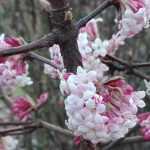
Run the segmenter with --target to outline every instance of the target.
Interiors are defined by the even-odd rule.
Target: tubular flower
[[[9,136],[5,136],[7,137],[0,137],[0,150],[16,150],[17,144],[18,146],[18,141],[15,139]]]
[[[150,113],[143,113],[145,114],[141,114],[137,117],[139,117],[139,123],[142,128],[140,132],[140,133],[144,138],[146,140],[150,140]]]
[[[145,105],[143,101],[141,100],[145,95],[143,91],[137,91],[139,92],[134,91],[132,87],[125,82],[123,78],[119,77],[114,78],[104,83],[102,83],[98,80],[97,75],[95,71],[86,71],[79,66],[77,69],[77,74],[71,74],[67,73],[67,78],[63,78],[66,76],[64,71],[61,77],[61,81],[60,86],[62,92],[68,95],[65,101],[65,107],[68,118],[66,124],[70,130],[74,131],[75,136],[82,136],[86,139],[91,141],[94,144],[101,142],[105,143],[122,137],[127,133],[129,129],[135,126],[137,122],[136,114],[138,109],[137,107],[144,107]]]
[[[20,121],[26,122],[24,121],[28,121],[27,120],[33,111],[38,111],[39,108],[43,106],[43,105],[46,101],[48,96],[48,93],[43,93],[43,95],[42,93],[37,101],[37,104],[36,104],[32,101],[28,99],[25,97],[20,97],[16,98],[16,99],[12,107],[12,112],[15,113],[16,116],[22,120]]]
[[[23,55],[17,55],[19,56],[14,56],[2,58],[0,58],[0,87],[20,86],[23,86],[32,84],[31,78],[26,76],[28,75],[28,65],[24,62]],[[16,38],[5,38],[4,35],[1,35],[0,40],[0,50],[4,50],[13,47],[21,46],[22,44],[20,39]]]

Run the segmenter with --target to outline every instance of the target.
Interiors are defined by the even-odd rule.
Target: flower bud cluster
[[[43,106],[46,101],[48,97],[48,93],[43,93],[43,95],[42,93],[37,101],[37,103],[35,103],[30,99],[26,97],[17,97],[14,102],[12,106],[12,111],[20,120],[24,122],[27,121],[27,120],[31,114],[32,112],[37,111]]]
[[[146,140],[150,140],[150,113],[148,112],[149,113],[144,113],[139,115],[138,118],[139,116],[139,123],[142,128],[140,132],[140,133],[144,138]]]

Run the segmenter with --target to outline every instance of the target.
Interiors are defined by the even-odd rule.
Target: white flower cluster
[[[9,136],[5,136],[7,137],[0,137],[0,150],[16,150],[16,148],[18,144],[18,140],[15,139]]]
[[[146,89],[146,94],[150,96],[150,80],[149,82],[145,80],[144,80],[147,90]]]
[[[64,68],[64,66],[62,58],[60,51],[60,49],[59,45],[55,44],[54,43],[53,47],[50,47],[49,49],[50,57],[52,61],[53,62],[62,68]],[[50,76],[55,79],[59,78],[59,76],[57,70],[58,69],[56,69],[51,66],[47,64],[44,64],[44,73],[49,75]]]
[[[119,23],[119,30],[118,35],[122,37],[123,39],[130,38],[131,38],[141,31],[144,28],[148,28],[149,26],[149,18],[146,12],[146,8],[140,8],[138,12],[134,13],[133,11],[128,9],[126,10],[122,20]]]
[[[138,109],[137,106],[144,108],[145,104],[142,99],[145,95],[144,91],[134,92],[131,86],[130,86],[121,79],[117,79],[113,81],[111,81],[106,84],[101,84],[97,79],[97,75],[95,71],[86,71],[79,66],[77,69],[77,75],[70,73],[64,73],[63,71],[61,78],[60,89],[63,94],[65,93],[69,96],[65,100],[65,107],[68,118],[69,117],[66,123],[69,129],[74,131],[75,136],[79,136],[82,135],[85,139],[89,140],[94,144],[101,142],[103,143],[123,137],[127,132],[128,134],[129,129],[135,126],[137,122],[136,114]]]
[[[27,73],[22,74],[18,74],[15,68],[14,67],[14,61],[7,61],[4,63],[0,63],[0,88],[5,87],[20,86],[31,85],[33,83],[30,77],[27,76],[28,73],[26,72]],[[25,65],[25,69],[26,71],[28,70],[28,66],[26,63]]]
[[[79,51],[80,51],[82,57],[84,69],[88,71],[92,70],[96,72],[100,80],[101,78],[102,80],[104,73],[105,72],[109,70],[109,69],[105,64],[101,62],[100,58],[105,57],[107,53],[108,41],[103,41],[99,38],[98,37],[93,41],[88,40],[89,36],[86,32],[81,33],[79,33],[78,40]]]

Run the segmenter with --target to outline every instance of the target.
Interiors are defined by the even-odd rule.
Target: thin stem
[[[49,65],[56,69],[59,69],[61,71],[65,68],[62,68],[50,60],[37,54],[31,52],[27,54],[27,59],[30,59],[28,60],[32,59],[36,60]]]
[[[107,55],[107,58],[113,61],[106,60],[102,60],[102,62],[106,64],[115,71],[116,70],[121,71],[125,71],[126,74],[134,75],[142,79],[146,79],[146,80],[150,81],[150,76],[147,75],[141,72],[136,69],[133,68],[143,67],[147,67],[150,66],[150,63],[149,62],[145,63],[132,63],[128,62],[116,57],[111,55]],[[119,65],[115,63],[115,62],[119,63]]]
[[[9,126],[14,125],[18,126],[23,125],[29,125],[34,123],[32,122],[24,122],[26,123],[20,122],[0,122],[0,126]]]
[[[106,57],[108,57],[110,59],[120,63],[120,64],[124,65],[128,65],[129,64],[125,61],[121,59],[111,55],[107,54]]]
[[[79,20],[76,24],[76,29],[78,30],[82,27],[84,27],[87,23],[88,22],[97,15],[101,12],[107,8],[112,5],[111,0],[106,0],[101,4],[92,12],[87,16]]]
[[[131,74],[132,74],[136,76],[142,78],[140,79],[145,79],[149,81],[150,81],[150,76],[147,75],[141,72],[136,69],[134,69],[129,72],[126,73]]]
[[[147,63],[137,63],[131,64],[131,66],[136,68],[145,67],[150,67],[150,62],[145,62]]]
[[[26,131],[29,129],[35,129],[40,128],[40,125],[38,124],[30,124],[28,125],[27,125],[15,127],[10,128],[1,130],[0,133],[1,136],[5,136],[12,133],[12,134],[17,132]]]
[[[64,129],[60,127],[54,125],[41,120],[39,120],[40,125],[44,128],[45,128],[49,130],[55,131],[55,132],[69,136],[74,137],[74,134],[70,131],[66,129]]]
[[[122,140],[120,144],[119,142],[119,145],[123,144],[128,144],[142,142],[149,142],[150,140],[149,138],[149,140],[145,140],[142,136],[135,136],[131,137],[126,137],[123,141]],[[100,144],[100,147],[107,145],[107,143],[103,144]],[[118,146],[118,145],[114,145],[117,146]]]

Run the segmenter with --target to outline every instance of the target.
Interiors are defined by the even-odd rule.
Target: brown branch
[[[107,8],[112,5],[112,4],[111,0],[106,0],[101,4],[92,12],[87,16],[79,20],[76,24],[76,27],[78,31],[81,27],[84,27],[87,23],[88,22],[97,15],[101,12]]]
[[[9,129],[4,129],[0,130],[0,136],[4,136],[19,132],[24,131],[26,131],[30,129],[35,129],[40,128],[40,125],[38,124],[28,124],[30,125],[26,125],[17,127],[7,128]]]
[[[0,58],[3,57],[15,55],[29,52],[30,51],[36,50],[42,48],[46,47],[50,47],[54,44],[57,43],[57,35],[53,33],[49,33],[49,34],[40,39],[38,39],[38,40],[28,44],[21,46],[8,49],[2,50],[0,52]]]
[[[150,67],[150,62],[147,62],[143,63],[135,63],[131,64],[132,67],[137,68],[146,67]]]
[[[140,63],[128,63],[128,62],[114,56],[107,54],[107,56],[106,57],[110,59],[120,63],[121,64],[125,66],[128,66],[130,68],[135,68],[146,67],[150,67],[150,62]]]
[[[127,137],[122,141],[120,141],[122,142],[118,144],[120,145],[123,144],[129,144],[134,143],[145,142],[149,142],[150,140],[146,140],[141,136],[135,136],[131,137]],[[108,144],[100,144],[100,147],[107,145]],[[116,146],[113,147],[117,146],[119,145],[114,145]]]
[[[110,59],[111,60],[115,61],[123,65],[127,65],[129,64],[125,61],[112,55],[107,54],[106,57]]]
[[[18,122],[8,122],[0,123],[0,126],[6,126],[13,125],[16,127],[11,127],[9,128],[0,130],[0,136],[13,135],[18,135],[16,134],[20,135],[18,134],[28,133],[32,131],[32,132],[36,130],[36,129],[43,128],[48,129],[48,130],[56,132],[62,134],[72,137],[74,137],[74,136],[73,132],[69,131],[70,130],[64,129],[62,128],[49,123],[41,120],[37,120],[39,121],[36,123],[32,123],[28,122],[24,123]]]
[[[150,81],[150,76],[146,75],[146,74],[141,72],[136,69],[131,69],[131,70],[127,72],[127,74],[131,74],[136,76],[142,79],[147,79],[145,80]]]
[[[134,75],[142,79],[146,79],[146,80],[150,81],[150,76],[147,75],[141,72],[136,69],[133,68],[146,67],[150,66],[150,65],[149,61],[148,63],[132,63],[128,62],[116,57],[111,55],[107,55],[106,58],[110,59],[108,60],[102,60],[102,62],[109,66],[113,71],[117,70],[119,71],[123,71],[127,74]],[[115,62],[119,63],[119,65],[115,63]]]
[[[14,125],[12,126],[16,125],[14,126],[26,125],[34,124],[31,122],[0,122],[0,126],[11,126]]]
[[[26,59],[33,60],[33,59],[41,62],[49,65],[56,69],[60,70],[61,71],[65,68],[62,68],[50,60],[37,54],[31,52],[27,54]]]
[[[73,132],[70,131],[66,129],[64,129],[60,127],[54,125],[41,120],[39,120],[40,124],[42,127],[52,131],[56,131],[55,132],[69,136],[74,137],[74,136]]]
[[[123,143],[127,144],[134,143],[145,142],[149,142],[150,140],[146,140],[141,136],[132,136],[134,137],[129,137],[125,139],[124,138],[124,142],[123,140],[120,144],[125,144]]]

